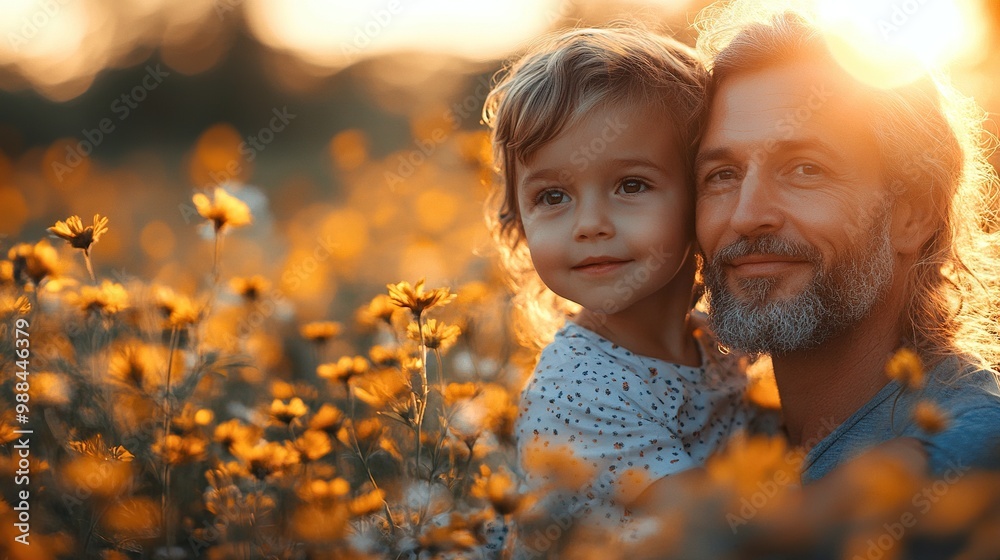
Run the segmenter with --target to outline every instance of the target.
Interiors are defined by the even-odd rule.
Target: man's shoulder
[[[911,421],[907,428],[907,434],[925,443],[932,471],[939,474],[956,467],[1000,469],[1000,387],[996,371],[962,364],[952,361],[931,371],[923,391],[915,391],[909,400],[912,405],[909,410]]]
[[[803,478],[810,480],[818,479],[840,464],[881,443],[897,437],[911,437],[920,441],[927,451],[932,473],[939,474],[956,464],[987,468],[1000,468],[1000,388],[995,371],[964,365],[960,359],[952,357],[940,362],[928,372],[921,387],[905,389],[895,381],[889,383],[868,402],[815,446],[807,455],[807,468]]]
[[[979,367],[957,357],[951,357],[940,362],[928,372],[925,378],[925,386],[919,390],[909,392],[912,398],[932,399],[940,406],[955,410],[967,408],[1000,407],[1000,377],[995,370]]]

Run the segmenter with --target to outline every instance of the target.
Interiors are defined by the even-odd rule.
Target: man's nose
[[[579,241],[613,237],[615,233],[615,228],[605,201],[596,196],[582,196],[577,205],[573,235],[574,239]]]
[[[775,183],[764,177],[759,168],[752,167],[747,170],[739,189],[737,202],[730,221],[732,229],[740,235],[753,237],[780,229],[784,221],[784,215],[777,201],[778,194]]]

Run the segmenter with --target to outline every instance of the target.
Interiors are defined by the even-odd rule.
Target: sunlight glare
[[[940,68],[976,57],[982,47],[984,34],[982,7],[976,0],[820,0],[817,3],[819,18],[834,54],[848,70],[867,82],[886,87],[903,84],[913,80],[927,69]]]
[[[370,0],[347,3],[332,3],[316,0],[249,0],[246,6],[246,15],[252,32],[266,45],[289,51],[318,66],[333,68],[344,67],[364,57],[402,50],[418,50],[452,54],[480,60],[504,56],[524,41],[546,29],[560,13],[554,8],[561,0],[484,0],[476,2],[456,2],[448,0],[391,0]]]

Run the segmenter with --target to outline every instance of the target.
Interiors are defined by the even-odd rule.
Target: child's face
[[[517,169],[517,201],[524,232],[534,267],[545,284],[557,294],[579,304],[590,311],[615,315],[639,303],[653,305],[675,297],[690,298],[691,276],[677,273],[688,259],[693,241],[693,194],[685,179],[684,154],[675,140],[673,124],[666,115],[651,108],[634,108],[603,104],[591,110]]]

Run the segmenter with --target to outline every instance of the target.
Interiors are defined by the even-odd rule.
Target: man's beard
[[[770,234],[752,239],[743,237],[719,251],[705,266],[703,272],[710,308],[710,322],[720,343],[750,353],[782,354],[815,347],[866,317],[887,292],[893,275],[894,257],[890,238],[889,205],[884,203],[873,215],[868,229],[855,238],[868,241],[852,245],[851,250],[825,268],[819,251],[811,245],[794,243]],[[785,299],[769,297],[778,281],[777,277],[749,278],[737,280],[741,296],[732,292],[726,282],[724,266],[736,258],[753,254],[771,254],[802,259],[811,263],[816,271],[809,283],[800,293]]]

